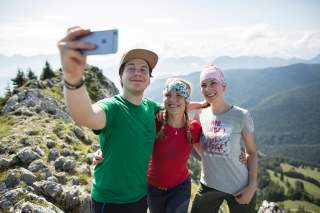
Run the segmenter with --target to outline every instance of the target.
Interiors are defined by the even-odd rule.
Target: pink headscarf
[[[208,65],[210,66],[205,67],[202,71],[200,75],[200,83],[205,80],[210,79],[214,79],[218,81],[221,85],[226,86],[227,84],[224,77],[223,73],[217,66],[213,65]]]

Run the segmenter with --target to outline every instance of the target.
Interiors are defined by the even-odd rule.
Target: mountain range
[[[195,56],[175,57],[160,58],[158,64],[155,69],[154,75],[158,77],[162,76],[183,75],[198,71],[208,64],[216,64],[223,69],[254,69],[261,68],[285,66],[297,63],[302,63],[309,64],[320,63],[320,54],[311,59],[291,58],[286,59],[284,58],[273,58],[253,56],[241,56],[237,57],[223,56],[215,58],[216,57],[199,57]],[[53,69],[56,69],[60,67],[60,59],[58,55],[51,54],[30,56],[16,55],[8,56],[0,54],[0,67],[1,71],[0,76],[0,96],[15,72],[16,73],[18,68],[25,70],[30,68],[39,76],[46,60],[49,62]],[[112,72],[105,73],[108,78],[116,83],[119,88],[118,72],[115,71],[118,69],[118,63],[115,63],[114,57],[110,55],[107,56],[92,57],[88,59],[89,63],[97,66],[101,69],[105,71],[107,70]]]

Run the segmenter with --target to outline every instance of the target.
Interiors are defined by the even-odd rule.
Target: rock
[[[28,200],[27,202],[22,202],[16,205],[14,209],[15,212],[30,213],[55,213],[56,211],[48,207],[46,207],[32,203],[31,204]]]
[[[54,165],[56,170],[59,171],[63,171],[63,167],[66,161],[66,159],[62,156],[61,156],[55,160]]]
[[[22,181],[24,181],[27,185],[31,186],[36,180],[36,176],[30,171],[24,168],[20,168],[21,176],[22,177],[20,177]]]
[[[56,148],[52,148],[49,152],[48,159],[50,161],[54,161],[60,156],[59,152]]]
[[[5,153],[7,149],[7,145],[3,144],[0,144],[0,154],[4,154]]]
[[[19,186],[20,181],[20,177],[18,173],[15,171],[12,172],[12,173],[7,176],[5,180],[5,184],[7,188],[13,188],[17,186],[18,184]]]
[[[41,156],[43,156],[45,154],[43,150],[39,147],[37,146],[38,147],[31,149],[40,155]]]
[[[10,200],[0,199],[0,209],[10,209],[12,206],[13,208],[13,206],[12,202],[8,201]]]
[[[31,162],[40,157],[37,153],[31,150],[31,148],[27,148],[20,150],[17,154],[17,156],[21,163],[25,165],[29,165]]]
[[[76,164],[76,162],[75,161],[70,159],[66,159],[62,156],[59,157],[59,158],[55,160],[54,165],[56,170],[59,171],[63,171],[70,172],[74,171]]]
[[[59,201],[59,197],[63,190],[62,191],[62,186],[58,183],[57,183],[50,181],[45,181],[44,180],[36,182],[33,184],[36,191],[41,194],[47,198],[52,199],[56,201]]]
[[[28,194],[30,192],[27,189],[19,188],[15,189],[13,189],[1,195],[0,200],[0,209],[8,210],[14,206],[15,202],[19,196]]]
[[[65,173],[64,172],[60,172],[54,175],[58,180],[59,183],[64,185],[65,184],[67,183],[67,178]]]
[[[54,147],[55,147],[56,144],[55,143],[53,140],[49,139],[47,142],[47,147],[50,149]]]
[[[40,159],[38,160],[37,160],[33,162],[29,165],[28,169],[33,172],[38,172],[42,173],[43,177],[42,178],[46,179],[48,177],[52,175],[47,165]]]
[[[10,164],[10,160],[3,158],[1,158],[0,161],[0,170],[4,170],[8,169]]]
[[[81,196],[80,199],[81,201],[80,206],[78,210],[78,212],[86,213],[90,213],[92,210],[91,211],[92,201],[91,196],[87,194],[85,194]]]
[[[98,150],[99,148],[100,150],[100,145],[97,143],[92,143],[91,148],[94,152]]]
[[[47,181],[50,181],[58,183],[58,179],[54,176],[51,176],[47,178]]]
[[[265,200],[261,203],[263,204],[259,207],[258,213],[285,213],[285,211],[281,208],[280,208],[278,204],[273,202],[269,202]]]
[[[14,95],[8,99],[5,105],[2,109],[2,114],[6,114],[13,111],[18,115],[25,115],[29,116],[35,114],[31,110],[35,111],[38,115],[40,112],[44,112],[48,114],[57,116],[57,117],[65,119],[72,122],[71,118],[65,111],[65,107],[64,103],[51,97],[47,95],[42,93],[40,90],[28,88]]]
[[[5,170],[15,165],[19,162],[19,158],[18,160],[17,156],[14,155],[12,156],[13,155],[9,156],[9,159],[3,158],[0,159],[0,170]]]
[[[64,148],[61,153],[61,155],[65,156],[66,157],[71,155],[71,151],[69,149],[65,148]]]
[[[78,208],[81,202],[80,201],[80,191],[78,189],[74,188],[65,192],[64,201],[63,200],[64,205],[64,209],[66,210],[70,210]]]
[[[82,129],[76,126],[73,131],[74,131],[74,132],[78,139],[82,141],[86,139],[86,137]]]
[[[7,192],[0,198],[0,209],[2,210],[6,210],[9,212],[33,213],[42,212],[46,213],[49,212],[64,213],[60,209],[51,203],[47,201],[43,198],[36,195],[31,191],[27,189],[18,188]]]
[[[72,176],[71,181],[72,185],[79,185],[79,178],[76,176]]]
[[[16,110],[14,112],[15,115],[23,115],[30,116],[34,115],[34,113],[27,109],[29,108],[26,107],[23,107],[19,108]]]
[[[7,189],[5,182],[0,182],[0,193],[3,193],[4,190]]]
[[[23,138],[18,142],[24,145],[28,145],[28,146],[32,144],[31,140],[27,138]]]
[[[70,159],[66,160],[66,161],[63,166],[63,171],[70,172],[74,171],[76,166],[76,162],[73,160]]]
[[[89,139],[85,134],[82,129],[76,126],[74,129],[74,132],[77,138],[84,143],[88,145],[91,145],[92,144],[92,140]]]

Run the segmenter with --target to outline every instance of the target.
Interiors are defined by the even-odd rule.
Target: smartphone
[[[79,41],[88,43],[92,43],[96,45],[96,49],[90,50],[84,50],[81,52],[85,55],[92,55],[109,54],[116,53],[118,48],[118,32],[117,28],[112,30],[99,31],[95,31],[88,35],[80,38]]]

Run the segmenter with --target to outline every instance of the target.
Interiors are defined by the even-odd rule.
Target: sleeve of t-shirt
[[[154,108],[154,112],[156,113],[159,112],[159,111],[164,109],[164,108],[163,104],[155,102],[154,100],[150,99],[148,99],[149,103],[151,103],[152,107]]]
[[[191,123],[191,131],[194,143],[199,143],[201,135],[202,130],[200,122],[197,120],[192,120]]]
[[[254,131],[254,125],[253,120],[249,111],[245,111],[244,114],[243,125],[242,132],[245,133],[253,133]]]
[[[117,111],[117,106],[111,98],[105,98],[107,99],[103,99],[95,103],[95,104],[99,106],[103,109],[106,114],[106,123],[103,129],[97,130],[93,130],[95,134],[99,134],[100,132],[101,131],[107,128],[107,127],[112,125],[116,117]]]

